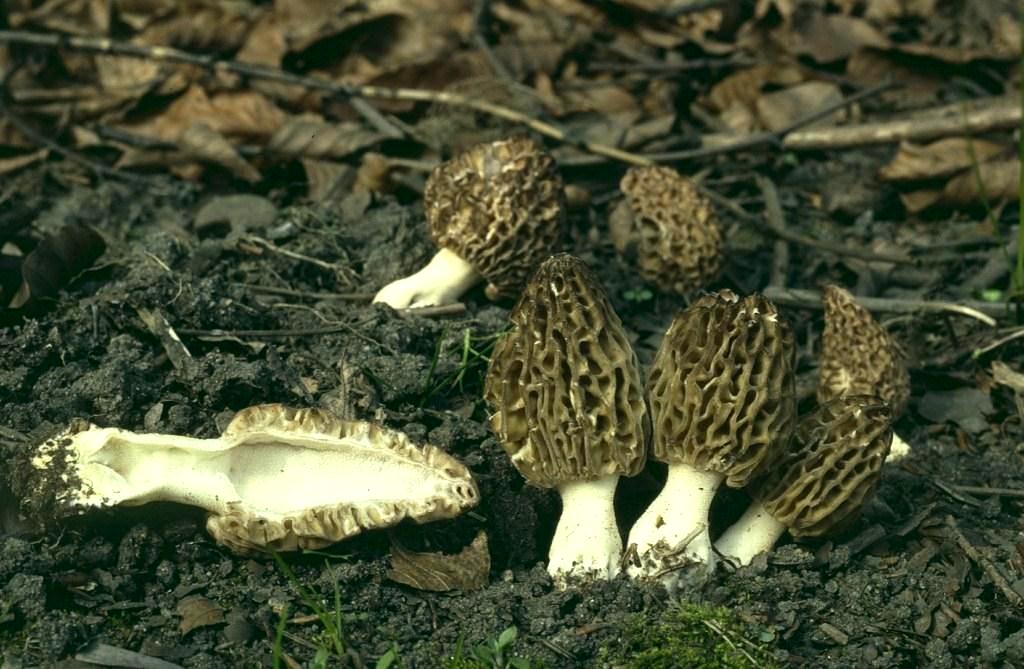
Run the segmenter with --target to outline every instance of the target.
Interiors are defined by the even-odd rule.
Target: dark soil
[[[669,605],[664,591],[624,579],[556,591],[542,565],[559,508],[555,493],[526,487],[488,430],[480,387],[486,364],[472,356],[460,379],[465,332],[481,341],[505,327],[509,304],[490,304],[480,288],[465,297],[466,313],[434,317],[403,315],[364,300],[320,299],[310,293],[371,293],[392,278],[412,272],[432,254],[418,203],[353,194],[323,205],[281,205],[274,218],[243,231],[271,240],[291,257],[245,243],[239,227],[193,227],[197,211],[214,195],[155,177],[148,186],[110,182],[86,189],[51,177],[52,167],[24,174],[16,211],[34,212],[33,226],[43,232],[73,221],[94,225],[109,246],[99,266],[80,276],[54,300],[0,328],[0,435],[7,475],[18,492],[28,450],[78,417],[109,427],[215,437],[236,411],[260,402],[347,409],[445,449],[469,466],[481,487],[482,503],[475,513],[450,522],[397,528],[397,537],[412,549],[457,552],[482,528],[488,533],[492,560],[490,585],[476,592],[430,593],[389,581],[389,533],[371,532],[320,553],[286,556],[293,580],[273,560],[236,557],[206,536],[201,513],[174,504],[114,510],[53,524],[40,534],[9,513],[0,540],[0,639],[5,667],[86,666],[71,658],[96,641],[190,667],[271,666],[281,615],[288,614],[279,649],[305,667],[326,642],[309,598],[332,610],[338,592],[348,657],[328,666],[371,666],[393,647],[404,666],[438,667],[458,649],[494,641],[505,628],[517,627],[516,654],[556,667],[630,666],[623,648],[637,649],[637,621],[653,626]],[[1020,493],[960,492],[953,485],[1024,490],[1021,425],[1011,396],[995,389],[982,425],[928,422],[917,411],[924,401],[948,407],[992,360],[952,355],[983,325],[935,316],[913,316],[894,326],[916,363],[912,407],[897,428],[914,448],[908,460],[888,466],[876,498],[847,533],[826,543],[784,544],[760,563],[736,573],[719,572],[703,589],[683,593],[684,599],[727,608],[738,623],[740,647],[764,645],[779,665],[819,667],[1024,667],[1024,609],[1007,598],[1023,596]],[[596,218],[575,214],[571,250],[595,267],[646,362],[682,300],[646,285],[612,252],[600,207]],[[723,212],[730,242],[729,268],[717,286],[749,293],[766,285],[772,243]],[[792,245],[790,285],[813,287],[827,279],[850,284],[871,270]],[[799,337],[804,387],[812,382],[821,313],[784,308]],[[663,471],[655,465],[620,488],[620,512],[628,523],[655,493]],[[140,319],[139,310],[157,310],[177,330],[194,359],[187,364],[173,358]],[[821,177],[827,163],[810,160],[781,184],[784,207],[794,217],[804,210],[802,184]],[[181,601],[198,597],[224,614],[212,623],[182,633]],[[835,234],[883,239],[895,235],[892,224],[859,219]],[[743,494],[729,492],[715,503],[716,529],[743,510]],[[742,164],[710,175],[740,199]],[[963,235],[968,226],[946,225],[937,242]],[[594,177],[608,193],[619,176],[611,171]],[[997,351],[1011,364],[1021,356],[1013,343]],[[287,289],[305,294],[270,294],[252,286]],[[993,569],[1009,576],[1004,588],[992,580]]]

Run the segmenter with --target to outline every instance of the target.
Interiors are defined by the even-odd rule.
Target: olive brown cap
[[[665,286],[678,293],[685,294],[704,287],[720,273],[723,262],[723,240],[718,221],[710,201],[698,191],[693,182],[667,167],[642,166],[629,168],[619,185],[625,197],[612,211],[609,221],[611,239],[620,254],[635,263],[642,277],[655,284]]]
[[[520,137],[478,145],[434,169],[426,184],[424,202],[430,235],[437,246],[452,252],[471,265],[488,282],[487,293],[489,298],[516,296],[537,266],[560,246],[565,232],[565,206],[562,180],[553,157],[532,139]]]

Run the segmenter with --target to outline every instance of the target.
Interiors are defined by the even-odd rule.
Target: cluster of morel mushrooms
[[[824,291],[825,319],[817,409],[797,417],[793,334],[772,303],[760,295],[741,297],[727,290],[700,296],[673,319],[644,381],[630,340],[597,278],[580,259],[558,253],[565,227],[564,194],[555,161],[530,139],[511,139],[478,146],[437,168],[427,182],[425,205],[430,232],[440,250],[422,271],[384,287],[375,300],[400,308],[453,302],[478,281],[486,281],[488,298],[520,296],[510,316],[513,327],[495,346],[484,388],[494,433],[529,484],[558,490],[563,508],[549,552],[549,571],[561,587],[577,578],[612,578],[624,570],[631,577],[660,579],[671,589],[710,572],[719,559],[742,566],[770,548],[787,529],[796,538],[821,536],[852,520],[874,490],[894,439],[890,425],[906,403],[910,382],[892,339],[846,291],[833,285]],[[35,488],[60,513],[162,500],[198,506],[210,512],[206,528],[217,541],[242,553],[321,547],[369,529],[454,517],[479,501],[479,491],[466,466],[436,447],[413,445],[404,434],[373,423],[338,419],[321,410],[262,405],[240,411],[218,439],[135,433],[78,422],[34,451]],[[610,215],[611,240],[645,279],[682,294],[691,294],[715,277],[721,267],[722,237],[711,206],[692,183],[666,167],[632,167],[620,183],[624,197]],[[668,465],[665,487],[630,529],[625,551],[613,504],[619,478],[638,474],[649,457]],[[746,489],[752,501],[745,514],[712,543],[708,511],[720,485]]]

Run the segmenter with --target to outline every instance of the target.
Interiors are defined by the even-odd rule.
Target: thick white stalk
[[[908,443],[904,440],[898,434],[894,432],[891,446],[889,454],[885,461],[890,462],[896,462],[903,459],[910,454],[911,449]]]
[[[767,512],[761,503],[755,500],[737,522],[728,528],[715,543],[715,549],[728,560],[740,566],[747,566],[758,554],[771,550],[787,528]]]
[[[472,266],[455,253],[442,248],[427,265],[413,275],[397,280],[383,287],[375,296],[373,302],[383,302],[396,309],[443,305],[455,303],[470,288],[483,278]]]
[[[660,576],[667,587],[672,590],[688,576],[710,573],[715,565],[708,527],[709,510],[716,491],[724,478],[723,474],[700,471],[689,465],[672,463],[669,467],[665,487],[632,528],[627,541],[631,551],[635,549],[640,564],[628,567],[629,576],[637,578]]]
[[[569,482],[558,486],[563,508],[550,548],[548,570],[559,587],[565,587],[568,580],[577,577],[611,580],[619,573],[622,553],[622,543],[614,513],[614,496],[619,476],[611,475],[595,480]]]
[[[220,439],[203,439],[151,433],[134,433],[112,428],[89,430],[76,436],[79,451],[84,457],[78,464],[80,477],[85,484],[78,493],[78,503],[88,505],[124,504],[138,505],[153,501],[171,501],[200,507],[216,514],[227,513],[230,504],[240,498],[229,476],[232,463],[227,451],[228,446]]]

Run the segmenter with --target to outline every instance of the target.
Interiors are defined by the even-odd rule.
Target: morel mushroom
[[[239,411],[220,438],[202,439],[160,434],[140,434],[113,428],[102,428],[82,421],[40,446],[32,461],[35,474],[32,489],[50,498],[34,505],[47,507],[50,515],[60,517],[115,505],[139,505],[154,501],[168,501],[202,507],[210,513],[206,527],[215,540],[240,553],[321,547],[370,529],[392,526],[407,518],[421,522],[455,517],[478,502],[478,489],[466,467],[434,446],[417,447],[403,434],[370,423],[339,420],[317,409],[292,409],[279,405],[260,405]]]
[[[613,578],[620,569],[622,544],[612,504],[619,476],[634,476],[644,465],[648,420],[637,359],[622,325],[598,280],[582,261],[562,253],[544,262],[531,280],[510,316],[515,329],[498,342],[493,352],[485,386],[485,398],[494,412],[490,425],[517,468],[531,485],[558,490],[562,501],[562,511],[549,552],[548,570],[562,586],[572,577]]]
[[[486,293],[491,300],[516,295],[537,265],[560,247],[565,227],[564,197],[561,178],[553,158],[530,138],[514,138],[480,145],[436,168],[425,185],[424,204],[431,237],[440,249],[427,266],[411,276],[396,281],[379,290],[374,300],[398,308],[454,303],[467,290],[483,278],[488,282]]]
[[[643,278],[657,285],[668,287],[678,293],[687,294],[706,285],[721,271],[723,241],[717,218],[710,201],[699,192],[694,184],[669,167],[631,167],[621,181],[620,187],[625,197],[612,211],[609,221],[611,239],[619,253],[634,262]]]
[[[665,487],[632,528],[628,541],[631,553],[635,545],[636,557],[628,572],[635,577],[660,577],[671,591],[688,579],[699,580],[712,571],[715,563],[708,528],[708,514],[715,492],[723,481],[731,487],[742,487],[774,460],[787,445],[795,425],[796,403],[794,372],[795,346],[789,326],[781,320],[773,304],[759,294],[741,299],[729,290],[702,297],[675,318],[664,338],[650,370],[647,387],[652,417],[652,458],[669,464]]]
[[[844,396],[821,406],[800,420],[791,447],[782,458],[753,483],[749,490],[755,501],[741,518],[722,535],[714,546],[718,552],[740,565],[748,565],[756,555],[771,549],[786,530],[795,538],[821,536],[844,526],[858,516],[860,509],[876,488],[892,440],[891,413],[887,404],[874,396]]]
[[[823,302],[825,307],[824,328],[817,395],[820,404],[847,395],[876,395],[891,406],[893,420],[897,420],[906,407],[910,394],[910,382],[908,372],[899,349],[893,338],[849,292],[835,285],[828,285],[823,292]],[[901,458],[909,453],[909,445],[894,433],[890,460]]]

